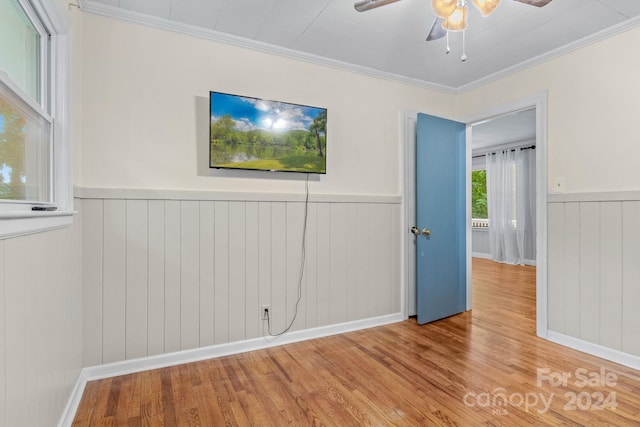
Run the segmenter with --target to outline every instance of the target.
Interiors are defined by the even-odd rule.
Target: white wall
[[[206,142],[207,94],[210,89],[327,107],[329,111],[329,160],[327,176],[311,183],[312,193],[329,194],[326,204],[312,203],[316,218],[325,209],[332,223],[315,238],[344,237],[355,222],[366,240],[392,235],[388,261],[379,253],[357,260],[353,268],[332,251],[345,248],[325,241],[326,250],[315,255],[342,267],[315,272],[316,303],[328,308],[329,312],[311,311],[306,300],[303,328],[398,310],[399,216],[397,203],[359,203],[359,196],[394,197],[400,195],[400,111],[413,110],[451,117],[456,102],[459,116],[488,109],[543,90],[549,90],[549,177],[564,176],[569,193],[639,189],[640,171],[636,166],[640,126],[634,106],[640,94],[639,57],[631,53],[640,40],[640,28],[460,96],[452,96],[94,16],[71,9],[74,22],[74,139],[76,184],[82,187],[126,188],[228,191],[244,209],[244,222],[267,202],[271,212],[291,209],[296,218],[289,230],[299,231],[299,205],[292,201],[260,202],[241,199],[242,192],[301,193],[302,183],[294,179],[279,179],[269,175],[215,175],[198,163]],[[76,219],[75,227],[0,241],[0,384],[0,425],[55,425],[82,365],[83,332],[85,365],[215,342],[215,330],[200,327],[204,310],[196,317],[171,305],[163,314],[162,348],[156,346],[153,312],[144,306],[154,294],[140,285],[145,270],[134,264],[122,268],[123,258],[147,259],[148,271],[177,275],[192,287],[193,260],[182,258],[148,258],[160,247],[153,245],[154,231],[154,213],[181,213],[180,222],[162,220],[165,240],[167,229],[192,249],[195,230],[202,231],[201,215],[225,200],[180,201],[154,198],[104,198],[93,195],[77,202],[90,223]],[[623,264],[633,266],[640,253],[635,240],[620,235],[592,234],[590,224],[598,224],[604,232],[617,223],[602,218],[634,219],[638,202],[607,203],[592,204],[555,202],[550,217],[549,325],[558,332],[638,355],[638,315],[615,292],[638,295],[637,271],[622,268]],[[371,264],[382,292],[390,292],[390,300],[350,306],[359,289],[350,297],[348,283],[366,284],[366,266]],[[223,311],[243,302],[246,316],[255,317],[250,305],[266,297],[245,287],[244,299],[198,300],[197,305],[218,304]],[[94,285],[104,286],[105,280],[115,285],[103,290],[117,301],[107,309],[138,321],[128,323],[105,316]],[[585,258],[600,257],[600,272],[613,281],[593,282],[595,263],[575,264],[574,242],[580,242]],[[198,341],[189,329],[171,330],[167,341],[165,325],[171,317],[199,325]],[[254,246],[245,240],[245,257],[233,257],[233,263],[247,266]],[[599,336],[589,324],[591,309],[600,311]],[[603,250],[618,236],[625,243],[619,252]],[[255,320],[245,325],[245,337],[255,335]],[[235,325],[207,323],[228,333]],[[201,239],[198,244],[215,248],[216,239]],[[291,280],[276,292],[291,295]],[[92,240],[110,224],[104,240]],[[290,265],[277,274],[291,278]],[[555,249],[574,258],[555,258]],[[100,338],[90,335],[98,321]],[[189,222],[197,207],[199,222]],[[604,295],[609,299],[598,304],[596,295]],[[92,243],[81,251],[81,239]],[[298,253],[287,253],[295,265]],[[245,230],[245,239],[252,239],[251,228]],[[370,245],[348,238],[352,245]],[[281,298],[270,301],[284,308]],[[162,203],[163,211],[151,208]],[[346,290],[348,300],[339,299]]]
[[[488,228],[472,228],[472,255],[477,257],[486,258],[491,258],[489,238],[488,232]]]
[[[29,235],[0,240],[0,426],[23,427],[57,425],[82,367],[82,332],[83,314],[82,303],[81,216],[76,214],[74,226]],[[3,36],[1,42],[12,41]]]
[[[158,197],[120,197],[126,206],[130,199],[155,200],[188,199],[187,190],[214,191],[215,204],[226,199],[252,204],[252,194],[278,193],[286,199],[301,194],[304,185],[299,178],[257,173],[216,173],[206,169],[208,111],[207,93],[214,90],[325,107],[329,110],[328,140],[328,175],[311,180],[311,193],[325,195],[328,203],[344,202],[344,198],[400,196],[401,192],[400,112],[410,109],[447,117],[464,116],[489,110],[539,92],[548,91],[549,184],[556,177],[565,177],[568,193],[631,190],[640,187],[640,171],[634,162],[639,150],[634,138],[640,130],[633,106],[640,94],[640,82],[635,77],[640,67],[640,58],[630,53],[640,40],[638,28],[458,96],[448,95],[263,53],[92,15],[74,16],[74,32],[81,35],[80,60],[76,65],[76,106],[82,122],[75,132],[77,142],[76,183],[82,189],[114,188],[115,194],[136,195],[124,189],[174,190],[179,193],[160,192]],[[561,290],[579,286],[580,277],[560,281]],[[343,278],[331,277],[327,284],[331,289],[344,285]],[[120,293],[125,287],[125,274],[112,281]],[[550,289],[560,280],[551,270],[548,278]],[[121,328],[117,340],[126,340],[126,326]],[[556,219],[550,218],[549,230],[557,226]],[[246,265],[246,256],[234,261]],[[245,302],[254,296],[245,294]],[[396,217],[389,224],[400,223]],[[165,262],[163,268],[173,268]]]
[[[73,30],[82,32],[82,92],[79,104],[82,111],[82,145],[76,184],[85,187],[178,189],[299,193],[303,187],[295,177],[270,174],[210,171],[207,167],[208,137],[208,95],[211,90],[323,107],[328,109],[327,175],[311,182],[311,193],[400,195],[400,115],[403,110],[418,110],[451,117],[455,98],[449,95],[224,44],[93,15],[86,14]]]
[[[564,177],[566,181],[566,192],[573,193],[631,190],[640,189],[640,172],[636,159],[640,151],[638,140],[640,128],[637,111],[637,101],[640,97],[640,81],[637,77],[640,67],[640,55],[635,54],[635,47],[640,41],[640,27],[623,33],[461,95],[457,98],[457,113],[459,117],[493,108],[544,91],[548,92],[549,191],[555,177]]]
[[[634,53],[640,39],[639,27],[461,95],[457,98],[457,113],[461,116],[490,110],[536,93],[548,92],[548,172],[549,192],[555,177],[565,177],[567,194],[551,196],[548,208],[548,315],[550,331],[590,343],[640,357],[638,346],[640,324],[628,297],[640,294],[640,286],[635,269],[640,250],[629,236],[637,235],[637,195],[634,190],[640,189],[640,171],[638,167],[640,123],[636,101],[640,98],[640,56]]]
[[[0,241],[0,426],[52,426],[57,424],[82,366],[82,310],[79,253],[80,232],[77,226]]]
[[[302,175],[239,171],[209,171],[208,166],[208,91],[212,90],[328,108],[327,175],[310,178],[311,195],[308,249],[301,314],[293,329],[304,329],[401,312],[401,276],[400,271],[401,119],[403,111],[420,111],[451,117],[454,110],[454,96],[206,40],[72,10],[76,40],[80,33],[79,60],[75,62],[76,106],[82,126],[76,129],[76,186],[85,211],[84,234],[84,362],[86,366],[262,336],[259,305],[271,304],[276,328],[282,327],[293,312],[300,255],[304,183]]]

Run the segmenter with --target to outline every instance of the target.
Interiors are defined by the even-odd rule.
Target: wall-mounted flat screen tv
[[[210,96],[210,155],[209,164],[210,168],[231,169],[241,169],[326,174],[327,141],[326,136],[327,110],[322,108],[216,92],[211,91]]]

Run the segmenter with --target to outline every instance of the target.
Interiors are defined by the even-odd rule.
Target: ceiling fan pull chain
[[[466,49],[466,30],[463,30],[462,33],[462,50],[461,61],[463,61],[463,62],[467,60]]]
[[[449,41],[449,32],[447,29],[446,34],[446,54],[449,54],[451,50],[450,48]]]

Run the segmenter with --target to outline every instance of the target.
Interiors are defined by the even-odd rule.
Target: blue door
[[[466,161],[466,124],[423,114],[419,114],[417,125],[416,170],[416,226],[412,228],[416,241],[417,318],[420,325],[465,311],[466,307]]]

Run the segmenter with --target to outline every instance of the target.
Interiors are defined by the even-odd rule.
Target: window
[[[472,183],[471,187],[472,195],[472,215],[473,227],[488,227],[488,209],[487,198],[486,175],[486,169],[480,169],[471,171],[471,177]]]
[[[41,73],[41,56],[45,53],[47,45],[41,43],[42,37],[46,35],[44,29],[38,23],[31,20],[24,9],[28,6],[31,13],[31,9],[29,4],[22,6],[18,0],[0,0],[0,69],[4,71],[18,87],[37,102],[40,102],[42,97]]]
[[[68,134],[70,22],[61,2],[44,0],[0,0],[0,238],[63,226],[71,223],[72,205],[70,147]],[[46,208],[52,211],[40,211]]]
[[[36,203],[48,203],[52,201],[49,189],[50,177],[49,158],[52,126],[49,118],[36,108],[31,106],[18,96],[4,83],[0,81],[0,199]]]

